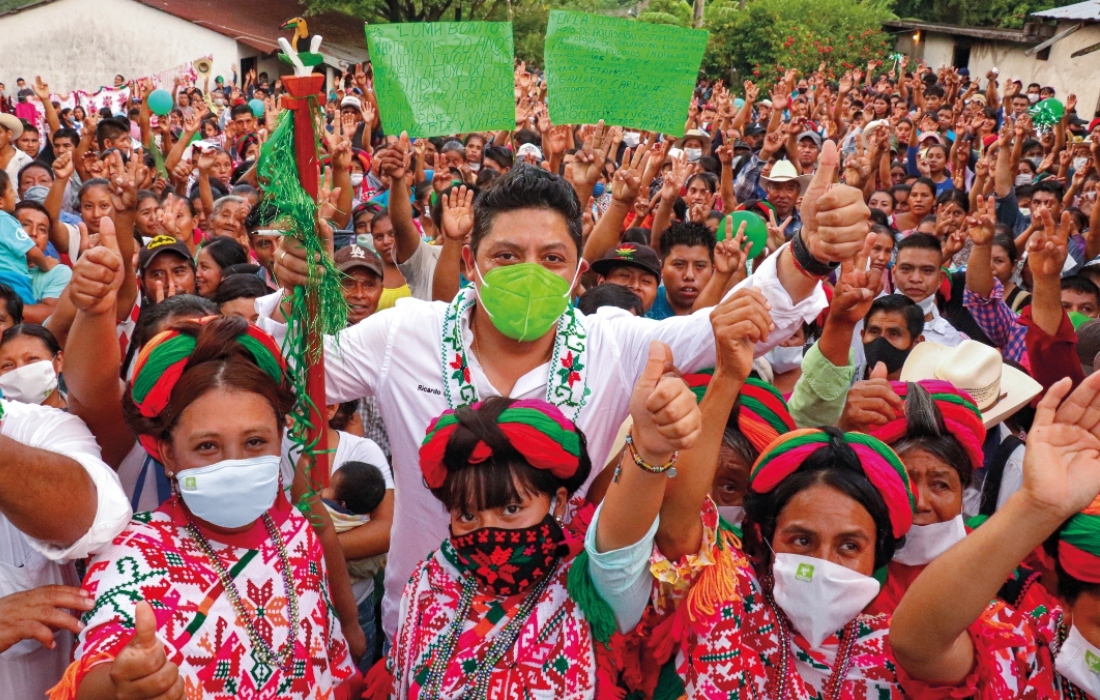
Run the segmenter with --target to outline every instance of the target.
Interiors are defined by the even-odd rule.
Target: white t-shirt
[[[85,469],[97,490],[97,511],[92,525],[82,538],[65,549],[27,537],[0,513],[0,597],[43,586],[57,584],[80,586],[72,561],[88,556],[109,544],[125,528],[132,515],[115,474],[100,458],[100,449],[91,433],[80,419],[57,409],[0,400],[4,413],[0,426],[0,433],[20,443],[70,457]],[[24,640],[0,655],[0,698],[40,698],[60,679],[68,664],[73,636],[68,632],[55,632],[56,647],[50,651],[34,640]],[[65,498],[67,494],[57,494],[57,498]]]
[[[386,483],[386,489],[395,489],[392,472],[389,463],[381,449],[373,440],[356,436],[342,431],[337,431],[339,439],[331,464],[331,472],[334,473],[346,463],[352,461],[364,462],[378,467]],[[293,482],[294,467],[301,452],[288,437],[284,436],[282,444],[280,467],[284,489],[289,492]]]
[[[432,301],[432,287],[434,274],[443,246],[433,245],[421,240],[417,249],[404,263],[398,264],[398,268],[406,280],[413,298],[428,301]]]
[[[396,631],[401,593],[415,566],[449,536],[449,516],[440,502],[425,488],[419,465],[419,448],[430,421],[449,408],[444,392],[442,349],[442,323],[449,304],[405,299],[397,310],[378,313],[340,332],[339,342],[326,337],[325,358],[327,397],[330,404],[374,395],[391,442],[396,493],[391,541],[401,545],[390,551],[386,572],[386,593],[383,604],[383,628],[390,639]],[[591,391],[576,421],[587,437],[588,453],[595,468],[580,495],[606,462],[619,428],[628,415],[631,390],[645,365],[651,339],[670,345],[678,368],[686,373],[715,365],[715,347],[708,309],[660,321],[635,317],[622,309],[604,308],[592,317],[577,313],[587,333],[587,382]],[[767,297],[776,329],[754,352],[758,357],[793,335],[802,324],[815,318],[829,305],[819,283],[812,294],[795,305],[779,281],[776,266],[777,255],[772,255],[747,279],[734,289],[753,286]],[[545,399],[550,368],[549,361],[518,379],[510,397]],[[270,317],[281,299],[281,292],[257,299],[258,325],[282,342],[287,328]],[[501,395],[486,377],[475,354],[467,352],[471,380],[481,398]],[[472,345],[468,312],[460,320],[464,348]]]

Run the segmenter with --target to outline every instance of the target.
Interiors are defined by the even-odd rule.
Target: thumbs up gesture
[[[887,378],[888,371],[884,363],[878,362],[872,370],[869,379],[855,382],[849,391],[846,402],[838,427],[845,431],[870,432],[893,420],[897,414],[903,412],[905,403],[894,391]]]
[[[163,644],[156,637],[156,617],[148,603],[141,601],[136,606],[134,635],[129,644],[124,648],[111,665],[109,675],[119,700],[181,700],[184,696],[184,683],[175,664],[168,662]]]
[[[99,244],[81,255],[74,267],[69,290],[71,301],[78,310],[95,315],[114,312],[117,298],[117,293],[123,281],[123,263],[117,242],[115,228],[112,220],[108,217],[103,217],[100,225]]]
[[[803,197],[801,211],[804,224],[802,231],[803,240],[813,257],[822,262],[841,262],[855,257],[862,249],[869,230],[870,211],[864,201],[862,192],[854,187],[834,183],[839,160],[836,144],[830,140],[823,144],[816,172]]]
[[[653,465],[662,465],[669,461],[674,451],[693,447],[701,432],[702,416],[694,396],[684,381],[675,374],[671,349],[661,341],[651,341],[647,363],[636,383],[630,401],[630,410],[633,421],[633,436],[635,452],[646,462]]]

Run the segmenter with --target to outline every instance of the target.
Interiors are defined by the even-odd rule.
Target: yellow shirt
[[[384,288],[377,309],[379,311],[393,307],[398,299],[411,297],[411,291],[407,283],[397,288]]]

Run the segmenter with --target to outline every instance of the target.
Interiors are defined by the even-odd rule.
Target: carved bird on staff
[[[284,52],[278,56],[281,60],[295,67],[295,74],[309,75],[313,66],[319,65],[323,62],[324,58],[319,49],[322,37],[318,35],[310,35],[305,18],[297,17],[285,21],[279,29],[293,29],[294,33],[289,41],[281,36],[278,41]]]

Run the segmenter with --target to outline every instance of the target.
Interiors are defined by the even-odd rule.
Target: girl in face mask
[[[58,390],[58,376],[62,368],[63,353],[55,337],[48,329],[36,324],[19,324],[7,329],[0,337],[0,395],[7,399],[23,403],[43,405],[63,409],[67,407]]]
[[[535,697],[590,698],[605,681],[613,690],[614,678],[598,677],[597,653],[586,614],[571,597],[570,569],[586,569],[583,547],[585,517],[576,516],[563,530],[567,502],[592,471],[583,434],[553,405],[541,400],[497,398],[446,412],[432,422],[419,453],[425,483],[450,513],[450,537],[414,571],[402,597],[398,631],[390,658],[394,673],[394,695],[398,698]],[[635,425],[644,424],[668,437],[680,430],[664,417],[640,405],[633,413]],[[660,383],[678,399],[676,403],[698,413],[687,389],[678,379]],[[667,408],[662,400],[654,409]]]
[[[113,544],[93,558],[84,585],[97,599],[78,642],[75,660],[53,698],[182,697],[185,678],[189,691],[209,698],[224,692],[229,683],[282,697],[307,698],[335,693],[354,672],[346,641],[332,611],[330,583],[320,542],[308,520],[284,497],[279,485],[279,449],[286,417],[293,403],[282,357],[273,339],[237,316],[175,323],[144,346],[124,399],[125,419],[146,449],[164,464],[176,494],[154,512],[132,522]],[[296,473],[295,496],[307,487],[302,470]],[[172,622],[186,617],[186,627]]]
[[[903,689],[909,698],[1017,698],[1094,699],[1100,697],[1100,625],[1100,522],[1100,460],[1096,459],[1100,441],[1092,409],[1100,399],[1100,375],[1092,375],[1071,394],[1068,378],[1052,386],[1038,406],[1024,457],[1023,486],[972,534],[938,557],[912,585],[892,616],[890,636]],[[1059,603],[1031,611],[1017,611],[994,597],[1016,566],[1042,544],[1055,563]]]

